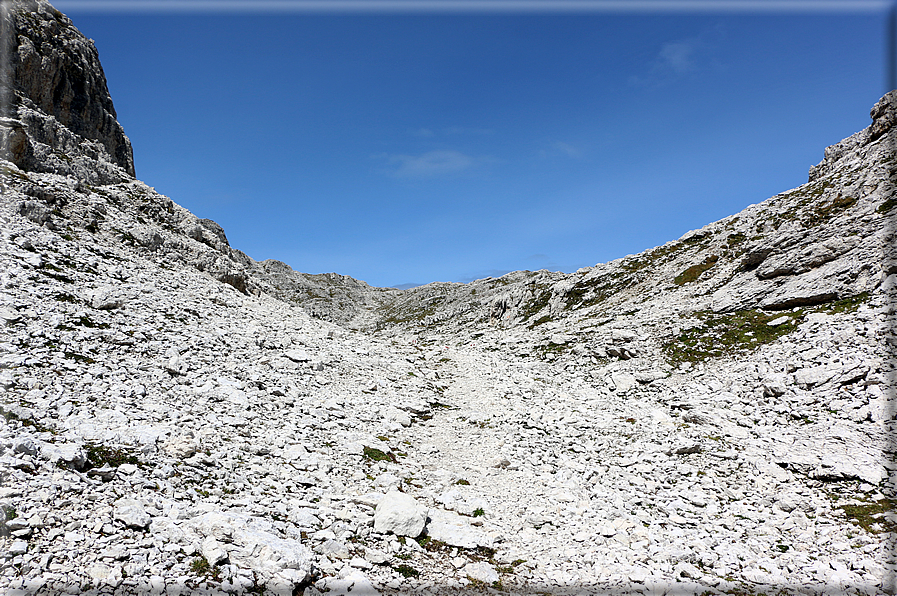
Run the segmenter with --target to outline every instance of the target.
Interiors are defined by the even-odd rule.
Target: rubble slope
[[[230,246],[221,227],[186,210],[138,180],[113,148],[54,114],[34,96],[37,84],[13,89],[20,99],[0,127],[7,150],[0,164],[0,390],[0,587],[8,594],[435,593],[879,594],[895,590],[894,360],[897,275],[894,260],[896,92],[875,104],[872,126],[828,149],[807,183],[660,247],[573,273],[519,272],[466,284],[434,284],[410,290],[379,289],[337,274],[311,277],[275,261],[256,262]],[[67,33],[41,38],[44,55],[73,50],[72,64],[90,64],[91,47],[45,0],[16,0],[6,26]],[[93,70],[94,89],[105,89],[101,71]]]

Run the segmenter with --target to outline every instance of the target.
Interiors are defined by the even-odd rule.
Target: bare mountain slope
[[[135,178],[93,48],[65,17],[43,0],[16,0],[4,26],[17,29],[14,68],[40,57],[47,68],[4,78],[16,100],[0,124],[4,151],[0,174],[0,594],[396,594],[413,593],[616,594],[894,594],[897,470],[894,457],[897,269],[894,256],[897,91],[875,104],[871,127],[828,149],[807,183],[663,246],[574,273],[519,272],[466,284],[437,283],[405,291],[377,288],[341,275],[304,275],[277,261],[256,262],[230,245],[221,227],[184,209]],[[42,100],[45,89],[60,89],[60,102]]]

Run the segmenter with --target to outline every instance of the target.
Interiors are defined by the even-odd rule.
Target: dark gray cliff
[[[75,175],[80,178],[106,182],[121,178],[121,173],[132,178],[135,174],[131,144],[117,118],[96,47],[72,23],[70,19],[43,0],[13,0],[2,22],[5,60],[3,82],[3,148],[10,160],[26,171],[41,171]],[[106,172],[91,176],[84,160],[103,161],[122,169],[122,173]]]

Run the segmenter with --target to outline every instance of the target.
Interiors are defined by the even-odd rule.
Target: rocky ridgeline
[[[0,335],[0,590],[5,594],[148,594],[631,593],[654,594],[894,593],[895,555],[894,330],[897,275],[894,255],[896,92],[876,103],[871,127],[829,148],[808,183],[655,249],[571,274],[525,271],[467,284],[434,284],[405,291],[372,287],[342,275],[303,275],[276,261],[256,262],[231,246],[218,224],[195,216],[134,178],[130,161],[92,44],[45,1],[16,1],[4,26],[18,31],[7,79],[10,111],[2,122],[7,158],[1,162]],[[43,89],[62,88],[60,97],[89,98],[48,103]]]

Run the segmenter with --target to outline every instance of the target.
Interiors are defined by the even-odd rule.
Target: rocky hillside
[[[894,592],[897,468],[894,440],[897,265],[894,252],[897,91],[875,104],[870,127],[829,148],[805,184],[652,250],[573,273],[517,272],[468,284],[439,283],[404,291],[377,288],[341,275],[304,275],[277,261],[256,262],[230,246],[221,226],[196,216],[134,178],[129,144],[117,121],[95,50],[66,17],[42,0],[15,0],[3,26],[14,31],[5,78],[9,110],[0,123],[4,154],[0,166],[0,392],[0,591],[9,594],[375,594],[421,593],[682,594],[877,594]]]

